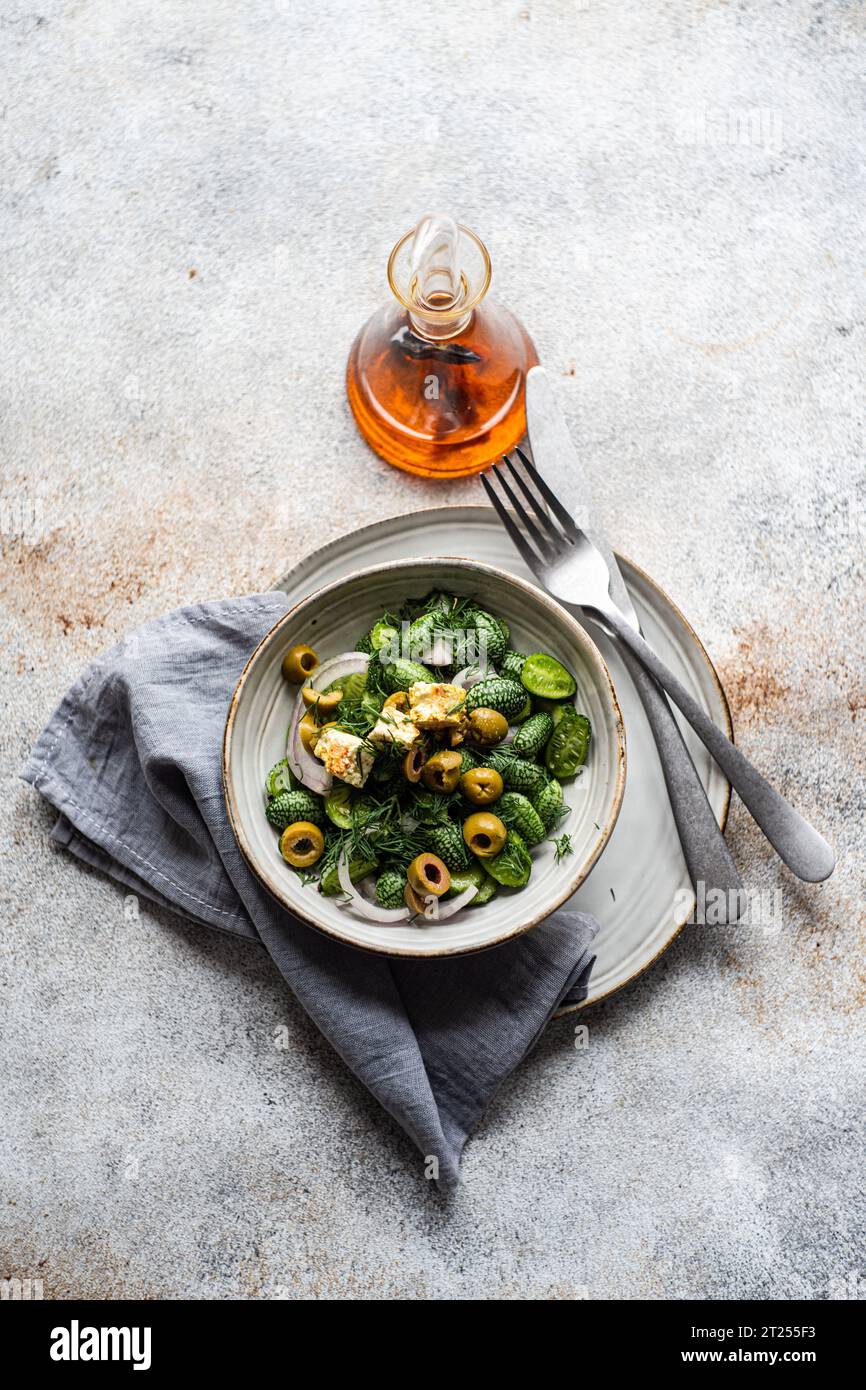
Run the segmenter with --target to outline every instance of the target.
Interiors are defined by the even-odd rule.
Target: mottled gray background
[[[864,686],[863,596],[864,90],[866,11],[860,0],[476,0],[476,4],[276,0],[4,0],[0,22],[2,182],[2,696],[3,1274],[43,1278],[46,1297],[613,1298],[828,1296],[865,1289],[858,1221],[862,1185]],[[841,865],[828,885],[803,887],[781,871],[738,805],[729,832],[750,889],[781,892],[781,931],[686,931],[650,974],[588,1014],[590,1049],[574,1051],[574,1019],[558,1022],[503,1090],[466,1154],[462,1192],[449,1206],[424,1182],[418,1157],[298,1010],[264,952],[147,909],[125,921],[122,892],[48,844],[49,814],[15,773],[64,686],[125,629],[177,603],[263,588],[294,558],[359,523],[438,501],[478,500],[478,484],[427,486],[380,463],[357,438],[343,395],[342,368],[355,329],[384,296],[390,243],[431,206],[452,210],[486,238],[494,258],[494,288],[529,325],[586,455],[614,541],[666,586],[700,630],[727,683],[740,741],[836,842]]]

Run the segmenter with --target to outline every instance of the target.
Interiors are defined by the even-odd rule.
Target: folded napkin
[[[438,960],[391,960],[343,945],[300,922],[274,902],[243,861],[228,823],[221,784],[221,748],[228,703],[242,669],[258,642],[287,609],[286,596],[269,592],[240,600],[211,602],[179,609],[132,633],[93,664],[69,690],[39,739],[22,774],[60,813],[52,836],[80,858],[143,896],[191,920],[262,941],[303,1007],[350,1067],[413,1140],[424,1157],[423,1173],[450,1190],[456,1183],[462,1147],[503,1080],[530,1050],[559,1004],[584,998],[594,958],[589,949],[598,925],[584,914],[566,908],[513,942],[467,957]]]

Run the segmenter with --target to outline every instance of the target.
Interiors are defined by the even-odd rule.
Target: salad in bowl
[[[223,749],[224,784],[230,823],[247,863],[281,904],[320,929],[366,949],[411,956],[459,954],[502,942],[538,923],[572,894],[600,855],[616,820],[624,788],[625,752],[621,719],[607,668],[587,633],[558,604],[516,576],[467,560],[441,558],[388,564],[335,582],[299,603],[267,634],[246,666],[230,706]]]
[[[284,652],[282,676],[297,689],[288,736],[287,757],[270,770],[265,786],[265,817],[279,835],[279,849],[286,863],[325,894],[338,895],[348,908],[377,923],[444,920],[469,907],[484,907],[500,889],[523,890],[532,875],[534,849],[549,838],[559,858],[570,852],[570,836],[555,831],[567,810],[561,782],[580,773],[591,747],[591,721],[575,707],[576,677],[549,652],[524,653],[511,648],[508,617],[485,609],[476,598],[436,590],[384,613],[358,636],[354,649],[321,662],[311,646],[297,643]]]

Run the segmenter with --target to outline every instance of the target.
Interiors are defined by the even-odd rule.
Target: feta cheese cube
[[[466,697],[466,692],[462,687],[442,682],[417,682],[411,686],[408,692],[410,705],[409,718],[420,729],[445,729],[459,725],[462,718],[462,710]]]
[[[376,724],[367,736],[370,742],[382,744],[387,743],[398,744],[409,749],[419,738],[419,730],[408,715],[392,705],[382,709]]]
[[[371,770],[375,756],[360,737],[336,728],[325,728],[314,749],[314,755],[322,760],[327,770],[334,776],[356,787],[363,787]]]

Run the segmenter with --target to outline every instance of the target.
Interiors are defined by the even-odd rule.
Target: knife
[[[742,883],[668,700],[656,681],[627,649],[618,647],[644,708],[655,742],[687,868],[698,898],[727,905],[726,923],[736,923],[745,901]],[[610,575],[609,595],[631,627],[641,632],[638,616],[612,549],[599,522],[588,480],[544,368],[537,366],[530,369],[526,382],[527,433],[534,464],[571,514],[575,522],[604,556]],[[583,618],[582,610],[572,609],[576,616]],[[710,900],[707,896],[714,889],[718,890]]]

